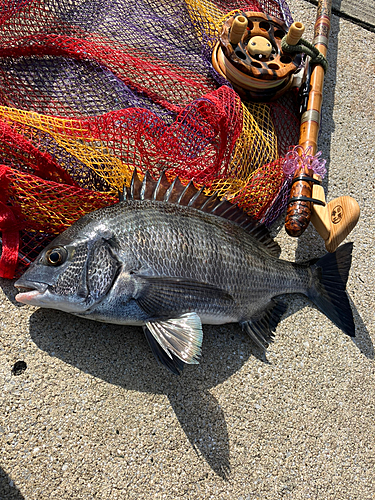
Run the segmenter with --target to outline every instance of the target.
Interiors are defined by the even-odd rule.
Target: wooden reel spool
[[[243,99],[248,99],[265,102],[277,98],[291,87],[293,80],[293,75],[300,69],[302,62],[301,54],[293,55],[281,52],[281,40],[288,32],[287,26],[280,19],[257,12],[246,12],[237,14],[226,20],[222,28],[219,40],[214,49],[212,56],[212,63],[217,72],[230,81],[235,89]],[[302,23],[297,23],[298,27],[293,32],[293,39],[289,39],[288,43],[297,44],[304,30]]]

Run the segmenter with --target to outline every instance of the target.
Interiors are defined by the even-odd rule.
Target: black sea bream
[[[337,251],[311,263],[297,264],[278,259],[279,246],[271,239],[263,226],[258,225],[236,207],[214,196],[209,198],[191,184],[185,188],[178,180],[170,186],[164,175],[157,184],[146,175],[143,185],[134,175],[131,188],[125,190],[126,199],[115,205],[101,209],[84,216],[49,244],[15,285],[19,290],[16,300],[27,304],[60,310],[97,321],[128,325],[142,325],[155,357],[173,372],[178,373],[185,363],[197,363],[201,349],[203,324],[221,324],[238,322],[259,346],[266,346],[287,306],[277,296],[290,293],[303,293],[339,327],[351,337],[355,332],[352,313],[345,289],[351,263],[352,244],[342,245]]]

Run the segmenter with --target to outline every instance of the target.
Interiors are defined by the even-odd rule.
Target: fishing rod
[[[358,203],[351,196],[345,196],[334,199],[327,204],[321,183],[322,178],[318,171],[314,170],[314,163],[319,163],[317,157],[317,143],[320,126],[323,95],[323,87],[325,70],[322,64],[312,64],[311,77],[309,88],[307,107],[303,113],[301,119],[299,145],[296,150],[300,158],[298,162],[299,165],[294,173],[287,210],[285,225],[285,229],[290,236],[297,237],[303,233],[311,220],[317,231],[324,240],[328,251],[333,252],[351,231],[357,223],[360,212]],[[314,47],[325,57],[327,53],[331,14],[332,0],[319,0],[314,31]]]

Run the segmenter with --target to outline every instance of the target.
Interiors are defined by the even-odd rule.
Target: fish
[[[179,374],[185,365],[199,363],[203,337],[202,324],[216,325],[238,323],[259,348],[266,350],[288,305],[280,295],[300,293],[306,296],[339,328],[349,336],[355,336],[355,325],[346,289],[352,258],[353,243],[342,244],[335,252],[305,263],[295,263],[280,259],[280,246],[271,237],[267,228],[257,222],[235,205],[216,195],[207,196],[191,182],[185,186],[177,177],[171,184],[164,173],[156,181],[147,173],[141,181],[135,171],[130,186],[125,187],[118,203],[86,214],[58,236],[45,248],[15,284],[18,291],[15,300],[21,303],[64,311],[80,317],[113,324],[142,326],[151,349],[157,360],[174,374]]]

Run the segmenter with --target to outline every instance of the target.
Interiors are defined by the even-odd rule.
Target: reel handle
[[[356,200],[349,196],[341,196],[325,204],[325,206],[314,204],[311,220],[315,228],[324,241],[328,252],[334,252],[340,244],[352,230],[358,221],[360,214],[360,208]],[[313,198],[326,203],[323,187],[319,184],[314,184],[312,191]]]
[[[237,45],[241,40],[245,32],[248,25],[248,21],[246,17],[242,15],[240,15],[234,18],[229,37],[231,43],[235,45]]]
[[[298,43],[302,36],[305,30],[305,26],[300,22],[293,22],[293,24],[291,25],[287,34],[286,42],[290,45],[295,45]]]

